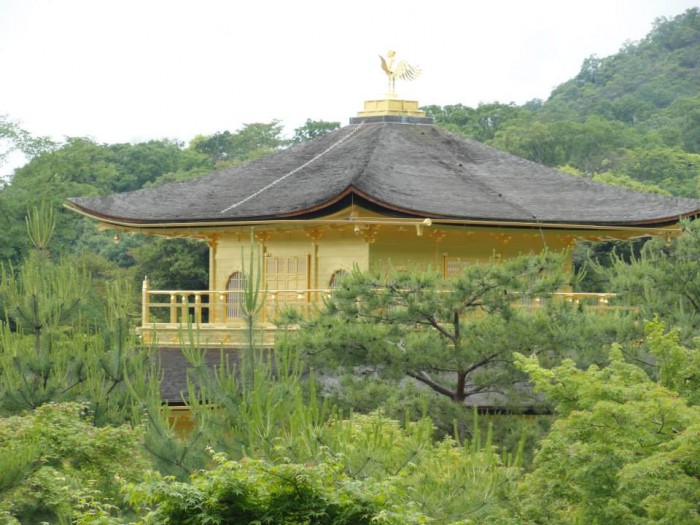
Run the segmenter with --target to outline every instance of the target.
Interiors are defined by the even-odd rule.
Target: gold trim
[[[386,116],[398,116],[421,117],[426,117],[426,112],[419,109],[419,105],[417,101],[398,99],[381,99],[379,100],[368,100],[364,102],[364,110],[357,113],[357,117]]]
[[[430,221],[432,225],[459,226],[481,226],[507,228],[528,228],[554,230],[571,230],[630,233],[637,233],[642,236],[647,235],[676,234],[680,232],[680,227],[676,224],[664,227],[652,226],[588,225],[565,223],[498,221],[463,219],[431,218],[415,218],[351,217],[339,219],[276,219],[245,221],[185,222],[176,222],[153,224],[141,224],[102,218],[64,203],[66,208],[82,215],[99,221],[102,225],[115,227],[132,231],[155,234],[162,230],[192,228],[198,230],[192,234],[203,236],[212,229],[224,226],[235,227],[242,227],[276,225],[294,226],[303,225],[311,226],[316,225],[385,225],[406,226],[427,225],[425,221]],[[669,218],[669,222],[677,219]]]

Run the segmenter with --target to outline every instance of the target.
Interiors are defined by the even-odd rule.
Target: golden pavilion
[[[183,323],[198,325],[201,344],[231,347],[243,344],[241,296],[247,284],[246,262],[251,249],[260,254],[264,307],[258,324],[268,343],[274,337],[277,312],[288,307],[311,312],[332,289],[339,276],[354,269],[433,268],[450,277],[464,265],[544,250],[567,250],[580,240],[628,239],[643,236],[669,236],[679,232],[678,220],[700,214],[700,201],[642,193],[568,175],[440,129],[420,110],[417,101],[400,99],[392,92],[382,99],[366,101],[363,108],[346,126],[323,136],[236,167],[225,169],[197,179],[119,194],[69,199],[67,207],[119,232],[135,232],[170,237],[188,237],[206,242],[209,248],[209,286],[207,290],[154,290],[144,281],[141,332],[145,340],[168,346],[176,345]],[[573,301],[583,295],[565,291]],[[606,301],[605,293],[592,299]]]

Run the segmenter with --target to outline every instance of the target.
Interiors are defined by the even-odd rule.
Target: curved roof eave
[[[422,213],[392,205],[350,186],[333,198],[319,205],[307,209],[278,216],[228,219],[217,220],[207,219],[184,221],[148,221],[103,215],[83,207],[71,200],[65,207],[84,216],[97,220],[104,224],[127,230],[140,231],[188,228],[213,228],[229,226],[243,226],[268,225],[283,222],[287,223],[322,224],[349,224],[367,222],[382,224],[391,224],[391,218],[384,219],[370,218],[336,219],[324,218],[323,212],[335,204],[350,196],[355,196],[377,206],[401,215],[394,218],[397,223],[403,221],[417,224],[429,218],[434,224],[465,226],[531,228],[603,231],[632,231],[656,233],[670,231],[668,227],[676,224],[680,219],[696,217],[697,212],[645,221],[605,223],[551,221],[546,222],[513,220],[509,221],[445,216],[432,213]],[[312,219],[308,215],[316,215]]]
[[[104,223],[132,229],[173,228],[195,225],[208,227],[285,221],[317,219],[339,209],[346,199],[359,198],[388,216],[439,218],[465,224],[510,224],[557,227],[618,226],[651,227],[700,214],[700,201],[639,193],[568,175],[428,125],[394,124],[368,124],[342,128],[320,138],[234,168],[225,169],[200,178],[121,194],[71,199],[66,207]]]

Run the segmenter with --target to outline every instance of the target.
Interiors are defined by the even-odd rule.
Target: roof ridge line
[[[361,191],[358,186],[359,182],[367,173],[369,168],[372,164],[377,154],[378,144],[374,144],[371,148],[370,154],[367,157],[360,169],[358,169],[356,174],[352,177],[351,182],[348,188],[353,188],[356,190]],[[386,129],[386,122],[378,123],[371,122],[370,124],[379,124],[378,129],[382,130]],[[364,123],[364,121],[360,123],[360,125]]]
[[[326,149],[294,169],[282,176],[276,179],[259,190],[228,207],[221,211],[222,214],[227,212],[256,197],[265,191],[292,175],[300,171],[316,161],[337,147],[358,132],[364,123],[360,122],[355,129],[353,129],[347,134],[334,143]]]

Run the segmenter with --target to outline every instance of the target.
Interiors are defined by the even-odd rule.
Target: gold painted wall
[[[356,265],[363,270],[411,269],[426,270],[430,268],[443,273],[447,261],[466,263],[511,257],[540,251],[546,248],[557,251],[573,247],[574,238],[569,231],[542,232],[530,229],[443,226],[418,228],[414,226],[380,225],[364,226],[360,229],[349,226],[329,226],[281,230],[268,229],[256,231],[255,249],[264,254],[265,261],[305,257],[308,261],[308,289],[327,289],[335,271],[343,270],[349,272]],[[214,289],[225,290],[229,278],[233,272],[244,271],[247,264],[250,245],[249,233],[222,233],[218,239],[213,266],[215,273],[212,283]],[[245,253],[245,261],[242,265],[241,253]],[[265,263],[265,272],[269,265]]]
[[[460,224],[448,223],[441,219],[392,217],[353,204],[326,216],[309,219],[281,219],[254,223],[255,248],[265,255],[265,260],[291,258],[306,258],[306,284],[308,289],[322,290],[328,288],[333,274],[338,270],[350,271],[356,263],[361,270],[405,269],[431,269],[448,274],[465,263],[484,261],[540,252],[544,249],[555,251],[569,250],[567,269],[572,267],[571,251],[578,240],[598,241],[656,235],[672,236],[680,232],[677,225],[661,228],[565,225],[519,225],[507,222],[486,224],[464,221]],[[245,270],[240,253],[243,248],[246,266],[250,245],[251,224],[230,225],[154,230],[150,233],[167,236],[207,239],[210,249],[210,290],[225,291],[229,277],[233,272]],[[300,286],[297,279],[292,287]]]
[[[290,290],[271,298],[277,302],[276,309],[291,303],[312,303],[320,298],[316,293],[301,294],[299,290],[327,290],[336,271],[350,272],[355,264],[362,270],[414,269],[423,270],[431,269],[452,276],[463,264],[541,252],[544,248],[554,251],[569,250],[568,269],[573,265],[571,252],[576,240],[601,238],[601,232],[594,230],[574,230],[526,227],[434,224],[430,221],[384,217],[377,213],[353,207],[315,221],[282,221],[257,225],[254,230],[256,252],[263,254],[263,286],[269,290]],[[209,232],[211,255],[210,268],[212,272],[210,283],[212,290],[226,291],[229,278],[234,272],[247,272],[251,227],[239,226]],[[618,237],[624,232],[612,232],[605,235]]]
[[[545,249],[561,251],[572,247],[574,239],[569,232],[542,232],[530,229],[476,228],[442,226],[438,227],[423,228],[419,235],[415,228],[382,228],[378,231],[370,248],[370,268],[382,271],[387,268],[402,269],[408,268],[426,270],[430,268],[444,273],[447,261],[463,263],[484,262],[492,259],[509,258],[527,254],[537,253]],[[572,257],[569,253],[569,264]]]
[[[316,288],[328,288],[332,277],[335,272],[341,270],[349,273],[355,264],[362,270],[367,270],[369,266],[370,247],[363,237],[354,233],[349,227],[330,231],[322,236],[318,241],[317,263]]]
[[[307,230],[302,229],[285,231],[267,230],[256,231],[256,250],[264,254],[264,259],[296,257],[309,257],[309,288],[316,289],[328,288],[333,273],[339,270],[351,271],[355,263],[362,269],[367,269],[369,265],[369,246],[362,236],[355,235],[350,227]],[[245,260],[244,265],[248,266],[248,256],[250,248],[250,237],[243,234],[225,234],[220,237],[217,247],[215,264],[216,274],[212,282],[215,289],[225,290],[229,278],[233,272],[245,270],[242,264],[241,254],[243,250]]]

